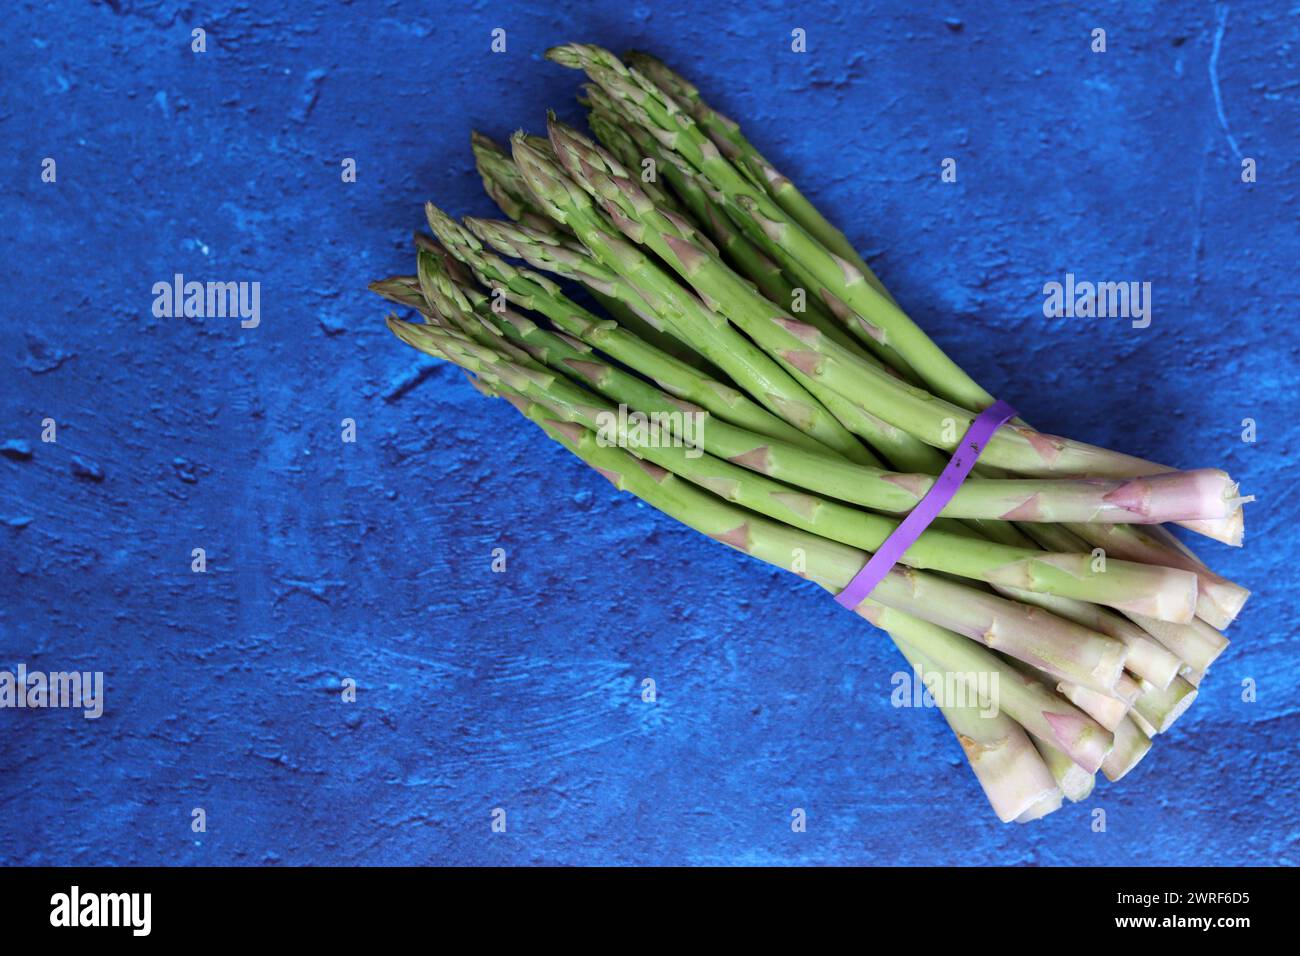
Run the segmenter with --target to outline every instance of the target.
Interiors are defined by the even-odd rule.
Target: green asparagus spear
[[[855,265],[878,292],[893,300],[884,286],[840,230],[833,226],[799,190],[790,179],[780,173],[744,135],[737,123],[711,107],[704,101],[695,86],[647,52],[631,51],[623,57],[631,69],[638,70],[676,100],[727,157],[756,183],[764,187],[778,204],[801,226],[827,249]]]
[[[782,366],[729,325],[725,319],[705,309],[653,260],[606,226],[589,196],[563,174],[552,158],[518,133],[512,140],[514,159],[529,186],[549,215],[571,228],[599,261],[634,280],[652,305],[662,302],[662,313],[681,338],[692,343],[736,383],[767,408],[838,453],[855,460],[864,460],[864,448],[858,440]]]

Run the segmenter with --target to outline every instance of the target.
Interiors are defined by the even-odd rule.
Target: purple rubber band
[[[840,605],[851,610],[856,608],[875,588],[953,497],[969,474],[989,440],[1002,425],[1019,414],[1006,402],[998,401],[976,417],[958,445],[951,458],[928,492],[882,544],[848,585],[834,598]]]

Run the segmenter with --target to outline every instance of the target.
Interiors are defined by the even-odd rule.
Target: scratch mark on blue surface
[[[422,360],[419,365],[406,370],[390,384],[383,394],[383,400],[387,403],[394,403],[439,371],[439,364],[435,359]]]
[[[1217,8],[1217,26],[1209,66],[1210,77],[1218,118],[1229,144],[1238,160],[1242,159],[1242,155],[1238,146],[1230,131],[1225,115],[1217,72],[1218,62],[1223,37],[1226,27],[1227,17],[1230,9],[1226,4]]]

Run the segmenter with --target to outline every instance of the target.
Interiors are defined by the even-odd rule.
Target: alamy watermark
[[[919,666],[912,671],[899,671],[891,675],[891,683],[894,687],[891,697],[891,705],[897,708],[909,707],[926,708],[938,707],[977,708],[981,717],[990,718],[999,715],[999,673],[995,671],[976,671],[964,672],[925,670]]]
[[[25,664],[19,663],[15,672],[0,671],[0,708],[34,709],[47,708],[82,708],[84,719],[97,719],[102,715],[104,701],[103,690],[104,672],[54,672],[28,671]]]
[[[79,886],[73,884],[68,893],[56,893],[51,898],[50,926],[58,928],[96,927],[116,927],[129,928],[136,937],[149,936],[151,931],[151,892],[107,893],[82,892]]]
[[[1116,282],[1104,282],[1076,281],[1074,273],[1066,273],[1065,282],[1049,281],[1043,285],[1043,315],[1048,318],[1129,318],[1133,328],[1147,328],[1151,322],[1151,282],[1126,281]]]
[[[186,281],[182,273],[176,273],[171,282],[161,281],[154,283],[152,290],[154,298],[152,313],[157,318],[204,317],[239,317],[241,327],[247,329],[256,328],[260,323],[260,281],[216,282]]]
[[[637,411],[629,411],[625,404],[620,403],[617,412],[601,411],[595,416],[597,427],[597,442],[603,447],[619,447],[628,449],[677,447],[686,449],[686,458],[699,458],[703,452],[703,431],[707,413],[700,411],[653,412],[648,414]]]

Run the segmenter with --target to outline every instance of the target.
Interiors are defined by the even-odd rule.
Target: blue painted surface
[[[107,713],[95,722],[68,711],[0,711],[0,861],[30,863],[871,863],[1218,864],[1297,862],[1294,468],[1297,446],[1297,41],[1300,18],[1283,4],[1037,6],[996,10],[977,2],[566,4],[481,3],[433,14],[404,3],[110,3],[11,4],[0,50],[6,68],[3,314],[0,485],[0,668],[104,670]],[[1195,706],[1127,780],[1029,827],[998,825],[938,714],[890,708],[890,675],[902,666],[890,643],[812,587],[702,539],[613,490],[502,407],[390,339],[366,281],[412,268],[407,241],[427,197],[459,213],[492,214],[469,163],[468,130],[540,129],[547,105],[576,122],[576,75],[539,59],[546,46],[572,38],[651,49],[688,74],[845,227],[914,316],[979,379],[1047,429],[1181,466],[1224,465],[1255,495],[1247,548],[1202,547],[1214,567],[1257,590]],[[1065,275],[1154,283],[1154,321],[1143,331],[1117,320],[1044,320],[1041,287]],[[262,321],[153,318],[151,286],[179,272],[192,279],[261,281]],[[1259,183],[1240,182],[1240,156],[1258,160]],[[808,54],[789,53],[791,28],[808,30]],[[208,29],[208,53],[190,52],[191,27]],[[507,29],[508,53],[488,53],[492,28]],[[508,573],[489,573],[492,548],[508,550]],[[958,159],[958,183],[940,182],[941,158]],[[1107,53],[1089,52],[1091,28],[1108,30]],[[1090,832],[1092,807],[1108,811],[1108,833]],[[341,678],[359,682],[357,703],[340,702]],[[790,832],[791,808],[807,810],[808,832]],[[342,158],[356,158],[358,182],[340,182]],[[194,547],[208,552],[207,574],[190,573]],[[57,183],[40,182],[42,158],[57,160]],[[190,832],[192,808],[207,810],[207,833]],[[657,681],[658,703],[641,703],[642,678]],[[1242,679],[1258,681],[1258,703],[1240,701]],[[356,419],[358,442],[340,441],[341,419]],[[507,810],[507,833],[489,832],[495,807]],[[1239,440],[1246,417],[1258,421],[1258,443]],[[57,421],[57,444],[39,440],[45,417]]]

